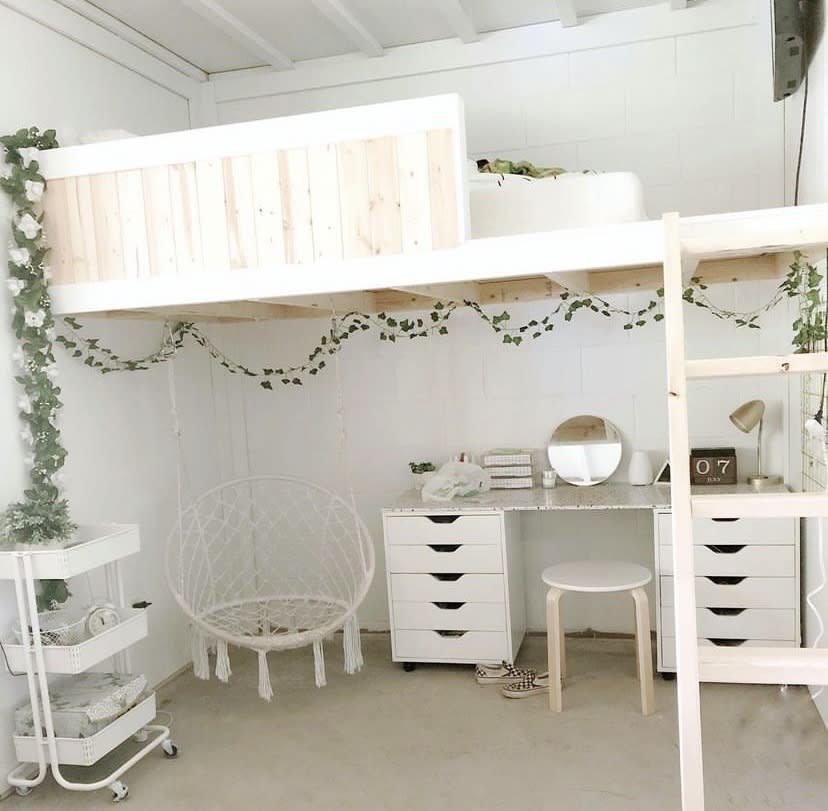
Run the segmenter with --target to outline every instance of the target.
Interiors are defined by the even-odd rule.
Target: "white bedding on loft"
[[[492,237],[561,229],[636,222],[648,219],[644,204],[643,188],[638,176],[629,172],[587,173],[565,173],[555,177],[536,179],[523,176],[480,173],[469,167],[468,179],[472,238]]]

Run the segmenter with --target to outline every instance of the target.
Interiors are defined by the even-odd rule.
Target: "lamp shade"
[[[762,419],[765,411],[765,403],[761,400],[751,400],[739,406],[734,412],[730,414],[730,420],[741,432],[748,433],[753,430]]]

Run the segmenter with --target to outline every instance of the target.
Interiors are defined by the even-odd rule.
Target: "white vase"
[[[628,470],[628,479],[630,484],[639,486],[652,484],[654,477],[654,471],[648,455],[645,451],[634,451],[631,457]]]

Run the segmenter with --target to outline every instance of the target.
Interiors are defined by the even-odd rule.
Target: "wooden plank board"
[[[430,250],[432,246],[431,229],[431,217],[428,154],[428,146],[425,132],[399,136],[396,143],[397,149],[402,238],[402,249],[404,253],[421,253]]]
[[[347,258],[370,256],[372,252],[371,231],[371,205],[369,195],[367,153],[365,141],[341,143],[337,147],[337,157],[343,245],[343,256]]]
[[[142,174],[144,193],[145,214],[147,226],[150,273],[153,276],[175,275],[177,271],[175,242],[173,231],[173,221],[169,170],[167,166],[144,168]]]
[[[308,148],[308,171],[311,206],[311,217],[313,232],[314,256],[316,261],[334,260],[343,258],[342,221],[336,147],[330,145],[321,145]]]
[[[455,247],[460,241],[457,205],[457,193],[455,176],[453,134],[450,129],[430,131],[427,135],[430,196],[432,244],[434,249]]]
[[[196,161],[196,171],[201,245],[205,270],[227,270],[230,265],[229,247],[225,213],[224,179],[221,160]]]
[[[275,153],[258,153],[251,156],[252,186],[258,263],[260,267],[275,267],[285,263],[284,234],[278,157]]]
[[[368,170],[368,182],[370,206],[371,236],[372,254],[377,255],[399,254],[402,249],[402,241],[398,176],[395,138],[379,138],[366,141],[366,151]]]
[[[314,249],[307,153],[306,149],[290,149],[279,153],[280,183],[284,231],[285,257],[288,264],[297,264],[312,263],[314,259]]]
[[[201,240],[201,231],[198,201],[198,195],[195,162],[176,164],[170,166],[170,176],[173,232],[178,273],[183,274],[203,271],[204,261]]]
[[[129,279],[147,278],[150,274],[150,265],[142,174],[139,169],[118,173],[117,177],[121,223],[124,264],[124,278]]]
[[[96,252],[98,263],[99,280],[124,279],[123,245],[117,177],[113,172],[92,176],[90,180],[94,220]]]
[[[250,159],[246,155],[223,159],[226,217],[230,255],[230,266],[234,268],[254,267],[258,265],[251,169]]]
[[[50,246],[49,261],[53,274],[53,284],[59,284],[70,283],[74,281],[71,257],[71,243],[66,201],[66,187],[67,181],[62,179],[49,182],[43,198],[44,218],[44,229]]]
[[[74,275],[77,280],[92,282],[99,280],[95,238],[94,213],[92,199],[90,178],[86,176],[76,178],[74,184],[74,199],[68,201],[71,209],[70,225],[72,235]],[[71,190],[72,185],[66,187]]]
[[[688,360],[686,364],[688,378],[710,378],[789,374],[802,374],[828,372],[828,353],[824,352],[771,356],[744,356]]]

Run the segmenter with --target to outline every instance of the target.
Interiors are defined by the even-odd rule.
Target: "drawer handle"
[[[460,515],[430,515],[425,517],[433,523],[440,524],[450,524],[454,522],[459,519]]]
[[[734,554],[743,550],[746,545],[706,545],[706,548],[717,554]]]
[[[746,577],[742,576],[706,576],[706,579],[717,585],[737,585],[747,579]]]
[[[733,518],[713,518],[712,520],[715,522],[723,522],[721,523],[730,522],[735,522],[739,520],[740,520],[738,516]]]
[[[463,573],[430,573],[432,577],[440,581],[457,581],[463,577]]]
[[[737,616],[743,613],[747,609],[743,608],[736,608],[714,607],[707,607],[707,610],[718,616]]]
[[[435,630],[434,632],[442,637],[457,638],[464,636],[468,632],[464,630],[462,631],[452,630]]]
[[[439,609],[446,610],[456,610],[464,606],[466,602],[433,602],[433,605]]]
[[[460,548],[461,544],[428,544],[429,548],[436,552],[441,553],[451,553],[455,552]]]
[[[742,645],[748,640],[744,639],[736,639],[714,638],[707,638],[707,641],[715,646],[724,647],[737,647]]]

